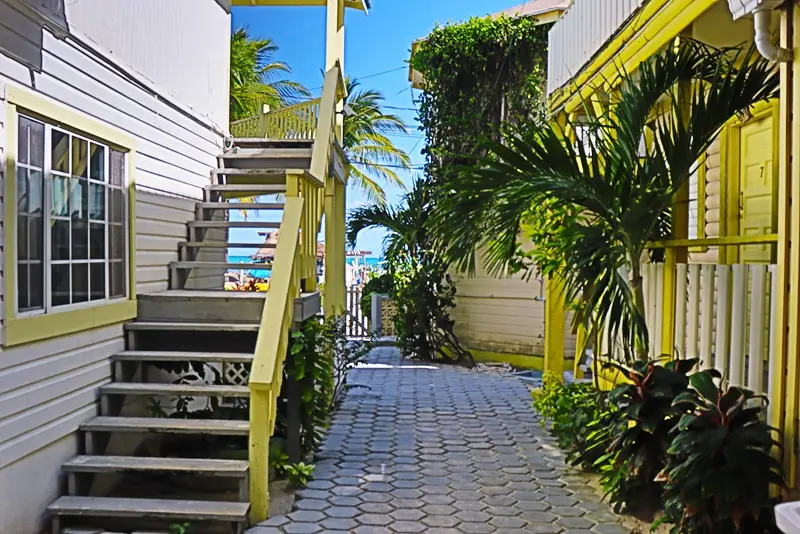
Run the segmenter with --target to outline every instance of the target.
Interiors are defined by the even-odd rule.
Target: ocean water
[[[269,269],[248,268],[247,266],[254,263],[250,256],[233,255],[229,255],[227,261],[230,263],[238,263],[242,264],[242,268],[255,277],[268,278],[271,272]],[[362,265],[365,263],[371,268],[378,268],[384,262],[383,258],[371,258],[370,257],[359,260]],[[347,258],[347,262],[351,265],[355,262],[355,258]]]

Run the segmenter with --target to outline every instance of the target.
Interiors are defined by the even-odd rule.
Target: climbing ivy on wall
[[[476,156],[481,140],[487,137],[497,139],[503,126],[519,127],[540,121],[543,116],[543,103],[546,75],[547,39],[548,25],[537,25],[534,18],[471,18],[467,22],[436,27],[426,40],[421,42],[412,59],[412,66],[424,76],[424,90],[419,100],[419,121],[426,137],[427,178],[437,185],[447,180],[448,170]]]

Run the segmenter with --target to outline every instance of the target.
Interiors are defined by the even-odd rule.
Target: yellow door
[[[739,235],[746,236],[769,234],[773,232],[773,120],[771,115],[762,119],[751,121],[741,127],[740,131],[739,208]],[[771,245],[750,245],[741,247],[739,261],[746,263],[771,262]]]

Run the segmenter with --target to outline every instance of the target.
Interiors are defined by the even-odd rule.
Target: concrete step
[[[277,159],[306,158],[311,158],[313,149],[310,147],[296,147],[292,148],[280,147],[261,148],[243,147],[238,147],[238,149],[231,150],[219,155],[220,159],[230,160],[249,159],[255,158],[258,159],[268,159],[272,158]]]
[[[77,456],[62,465],[62,470],[66,472],[89,473],[118,473],[138,471],[149,471],[172,472],[210,476],[220,476],[236,478],[243,478],[247,476],[249,462],[236,460],[169,458],[134,457],[120,456]]]
[[[227,169],[307,169],[311,166],[312,148],[241,148],[230,151],[217,157]]]
[[[214,520],[235,523],[245,523],[249,509],[249,503],[150,499],[115,498],[105,497],[80,497],[70,496],[60,498],[48,507],[48,511],[51,515],[78,517],[110,517],[140,519],[140,518],[171,520],[202,521]]]
[[[100,395],[159,396],[181,396],[204,397],[234,397],[245,398],[249,397],[250,392],[248,387],[242,386],[203,384],[168,384],[146,383],[131,383],[117,382],[100,387]]]
[[[117,432],[140,433],[187,434],[208,435],[247,436],[249,432],[249,421],[197,419],[154,418],[138,417],[111,417],[99,416],[88,419],[79,426],[80,430],[87,432]]]
[[[223,184],[217,184],[204,186],[205,196],[205,201],[215,201],[221,198],[237,198],[275,194],[284,194],[287,190],[285,182],[275,184],[254,184],[250,183],[238,184],[233,184],[229,183]]]
[[[209,323],[243,323],[258,324],[261,320],[265,303],[268,293],[262,292],[236,291],[173,290],[142,294],[137,296],[138,319],[146,321],[159,321]]]
[[[230,363],[251,363],[254,355],[247,353],[200,352],[182,351],[125,351],[111,355],[112,361],[160,363],[171,362],[182,362],[186,361]]]

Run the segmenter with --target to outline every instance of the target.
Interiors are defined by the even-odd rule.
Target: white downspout
[[[762,56],[771,61],[780,62],[786,62],[791,61],[793,55],[791,50],[779,47],[773,44],[771,38],[771,29],[772,9],[763,5],[755,8],[753,12],[755,33],[755,43],[758,50]]]

